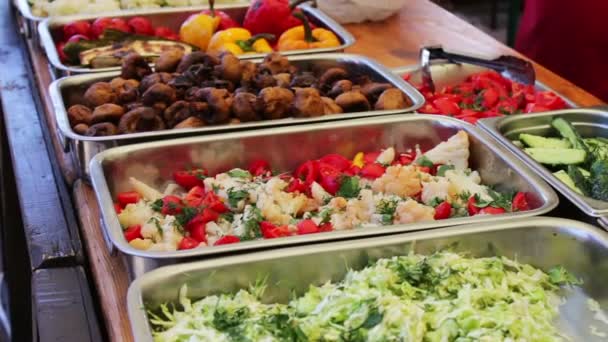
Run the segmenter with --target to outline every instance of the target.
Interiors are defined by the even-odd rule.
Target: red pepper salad
[[[491,215],[530,209],[525,193],[499,192],[482,184],[479,173],[469,168],[469,138],[467,132],[461,131],[424,153],[417,146],[399,153],[392,147],[379,151],[356,154],[352,160],[337,154],[329,154],[319,159],[304,162],[292,173],[273,175],[269,163],[263,160],[253,161],[246,170],[237,168],[211,176],[204,168],[176,171],[163,193],[131,177],[132,192],[119,193],[116,198],[116,210],[126,238],[133,247],[144,250],[167,251],[206,247],[262,239],[269,239],[339,230],[376,227],[478,215]]]
[[[439,114],[451,116],[473,124],[479,119],[506,115],[541,112],[566,108],[569,107],[564,100],[551,91],[539,91],[532,85],[525,85],[508,79],[493,70],[472,74],[462,83],[452,86],[447,86],[440,90],[433,92],[425,85],[414,85],[422,93],[426,100],[425,105],[417,112],[428,114]],[[406,81],[410,81],[410,75],[408,74],[403,77]]]

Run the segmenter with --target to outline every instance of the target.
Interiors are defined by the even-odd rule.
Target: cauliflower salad
[[[418,146],[400,153],[392,147],[379,151],[356,154],[352,160],[337,154],[331,154],[302,163],[293,173],[273,175],[269,163],[263,160],[252,161],[247,170],[237,168],[211,176],[204,168],[176,171],[163,193],[134,178],[130,180],[133,191],[118,193],[115,206],[126,239],[133,247],[144,250],[169,251],[235,243],[250,240],[279,238],[288,236],[394,225],[478,215],[491,215],[530,209],[526,197],[526,193],[498,192],[483,184],[477,171],[469,169],[469,138],[465,131],[461,131],[423,154]]]

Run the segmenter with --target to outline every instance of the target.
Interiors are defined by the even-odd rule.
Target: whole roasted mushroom
[[[209,106],[206,102],[194,101],[190,103],[190,107],[191,115],[202,119],[209,115],[210,110]]]
[[[184,52],[180,49],[168,49],[170,50],[163,51],[158,58],[155,63],[155,72],[166,72],[171,73],[176,71],[177,67],[184,55]]]
[[[380,83],[372,82],[365,85],[361,87],[361,92],[366,96],[370,103],[376,103],[379,97],[384,91],[394,87],[389,83]]]
[[[142,102],[138,101],[133,102],[129,103],[124,106],[125,112],[128,112],[134,109],[144,106]]]
[[[168,126],[172,127],[188,118],[192,115],[190,108],[190,103],[185,101],[176,101],[167,108],[164,112],[163,117]]]
[[[262,72],[258,72],[254,78],[254,84],[257,89],[261,89],[269,87],[273,87],[277,85],[277,81],[273,75],[266,71]]]
[[[242,68],[240,60],[230,52],[225,52],[220,55],[220,64],[215,67],[215,71],[216,70],[220,77],[235,84],[241,81],[242,73]]]
[[[198,64],[202,64],[207,66],[211,68],[219,64],[219,59],[213,55],[209,55],[203,52],[199,51],[195,51],[183,57],[177,67],[176,71],[179,73],[183,73],[189,69],[193,65]]]
[[[71,126],[73,127],[77,125],[82,123],[88,125],[91,123],[92,117],[92,113],[91,109],[83,105],[78,104],[70,107],[67,112],[69,121]]]
[[[171,87],[165,84],[160,83],[156,83],[151,86],[143,93],[142,97],[142,101],[144,105],[151,106],[156,103],[161,103],[168,104],[173,103],[176,99],[176,94],[175,90]]]
[[[292,79],[291,84],[290,82],[290,87],[294,88],[297,87],[305,88],[314,86],[318,80],[312,72],[302,72],[302,73],[295,75]]]
[[[249,61],[241,61],[241,86],[246,87],[252,87],[254,82],[255,77],[257,73],[257,66],[253,63]]]
[[[340,67],[335,67],[327,69],[319,79],[318,88],[323,92],[327,92],[333,87],[334,83],[338,81],[343,79],[347,79],[349,76],[348,72],[344,69]]]
[[[75,133],[78,134],[82,135],[86,135],[86,133],[89,128],[89,126],[88,125],[83,123],[79,123],[72,128]]]
[[[349,91],[338,96],[335,100],[336,104],[342,108],[344,112],[348,113],[357,112],[369,111],[371,108],[370,104],[366,97],[359,91]]]
[[[256,95],[246,92],[240,92],[234,95],[234,100],[232,106],[232,112],[239,120],[243,122],[260,120],[259,114],[258,101]]]
[[[266,56],[263,61],[258,67],[258,72],[265,72],[269,73],[273,75],[281,73],[289,73],[292,71],[292,67],[288,59],[283,56],[280,53],[274,52],[267,55]]]
[[[353,85],[352,81],[345,79],[344,80],[340,80],[335,82],[332,87],[327,94],[330,98],[335,98],[343,93],[350,91],[353,89]]]
[[[295,88],[295,99],[293,103],[292,111],[295,117],[315,117],[324,115],[324,104],[318,90],[314,88]]]
[[[156,72],[158,73],[153,73],[148,75],[143,78],[140,84],[140,90],[142,93],[144,92],[153,85],[158,83],[165,84],[169,84],[173,78],[173,75],[165,72]]]
[[[118,122],[125,112],[121,106],[115,104],[107,103],[109,104],[104,104],[96,107],[93,111],[91,119],[91,123],[110,122]]]
[[[110,85],[114,93],[116,94],[118,103],[128,103],[136,100],[139,95],[139,81],[132,79],[127,80],[120,77],[116,77],[110,81]]]
[[[276,85],[283,88],[288,88],[290,87],[291,79],[291,74],[287,73],[281,73],[273,76],[276,82]]]
[[[406,108],[408,104],[404,95],[399,89],[394,88],[390,88],[382,92],[377,101],[375,105],[375,109],[380,110],[393,110]]]
[[[324,106],[324,115],[340,114],[343,113],[343,109],[335,103],[335,102],[332,98],[326,97],[322,97],[322,99]]]
[[[157,115],[155,109],[148,107],[141,107],[124,114],[119,123],[118,128],[121,134],[162,130],[166,128],[166,127],[161,117]]]
[[[132,79],[141,80],[145,76],[152,73],[152,69],[150,67],[148,63],[143,57],[136,53],[131,53],[123,58],[121,72],[121,77],[125,79]]]
[[[283,118],[289,115],[291,105],[294,99],[294,95],[290,90],[279,87],[269,87],[261,90],[258,96],[258,100],[261,106],[261,113],[265,119],[278,119]]]
[[[92,108],[108,103],[115,103],[118,98],[114,92],[110,84],[106,82],[98,82],[91,85],[86,91],[84,95],[84,99],[86,103]]]
[[[203,121],[200,118],[193,116],[184,120],[173,127],[175,129],[193,128],[202,127],[205,125]]]
[[[91,126],[86,130],[85,135],[88,136],[110,136],[118,134],[118,129],[115,124],[107,122],[101,122],[103,123],[98,123]]]
[[[201,118],[208,124],[218,124],[228,122],[230,118],[231,110],[233,99],[229,91],[225,89],[209,88],[203,88],[199,90],[197,96],[205,99],[209,106],[209,112]]]

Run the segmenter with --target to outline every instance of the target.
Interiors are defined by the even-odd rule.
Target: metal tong
[[[452,63],[460,63],[471,64],[480,66],[497,71],[504,76],[512,80],[525,84],[535,84],[535,71],[533,65],[528,61],[514,56],[504,55],[492,60],[488,60],[475,57],[457,54],[444,51],[441,46],[429,46],[421,49],[419,55],[422,74],[422,81],[431,91],[435,91],[435,87],[432,78],[430,70],[431,61],[440,59],[448,61]]]

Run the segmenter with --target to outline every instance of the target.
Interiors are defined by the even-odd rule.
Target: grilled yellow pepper
[[[187,43],[195,46],[204,51],[206,50],[210,40],[219,25],[221,20],[219,16],[214,17],[206,14],[198,14],[190,16],[181,26],[179,34],[180,40]]]
[[[215,33],[211,38],[207,50],[208,53],[218,53],[228,51],[235,55],[239,55],[253,53],[271,53],[273,50],[266,38],[273,39],[272,35],[267,35],[263,34],[254,36],[247,30],[243,28],[230,28]]]
[[[293,15],[300,19],[303,23],[303,25],[294,27],[284,32],[280,37],[277,46],[279,51],[286,50],[295,50],[334,47],[339,46],[340,42],[336,35],[331,31],[321,28],[311,29],[308,21],[304,14],[300,13],[294,13]]]

